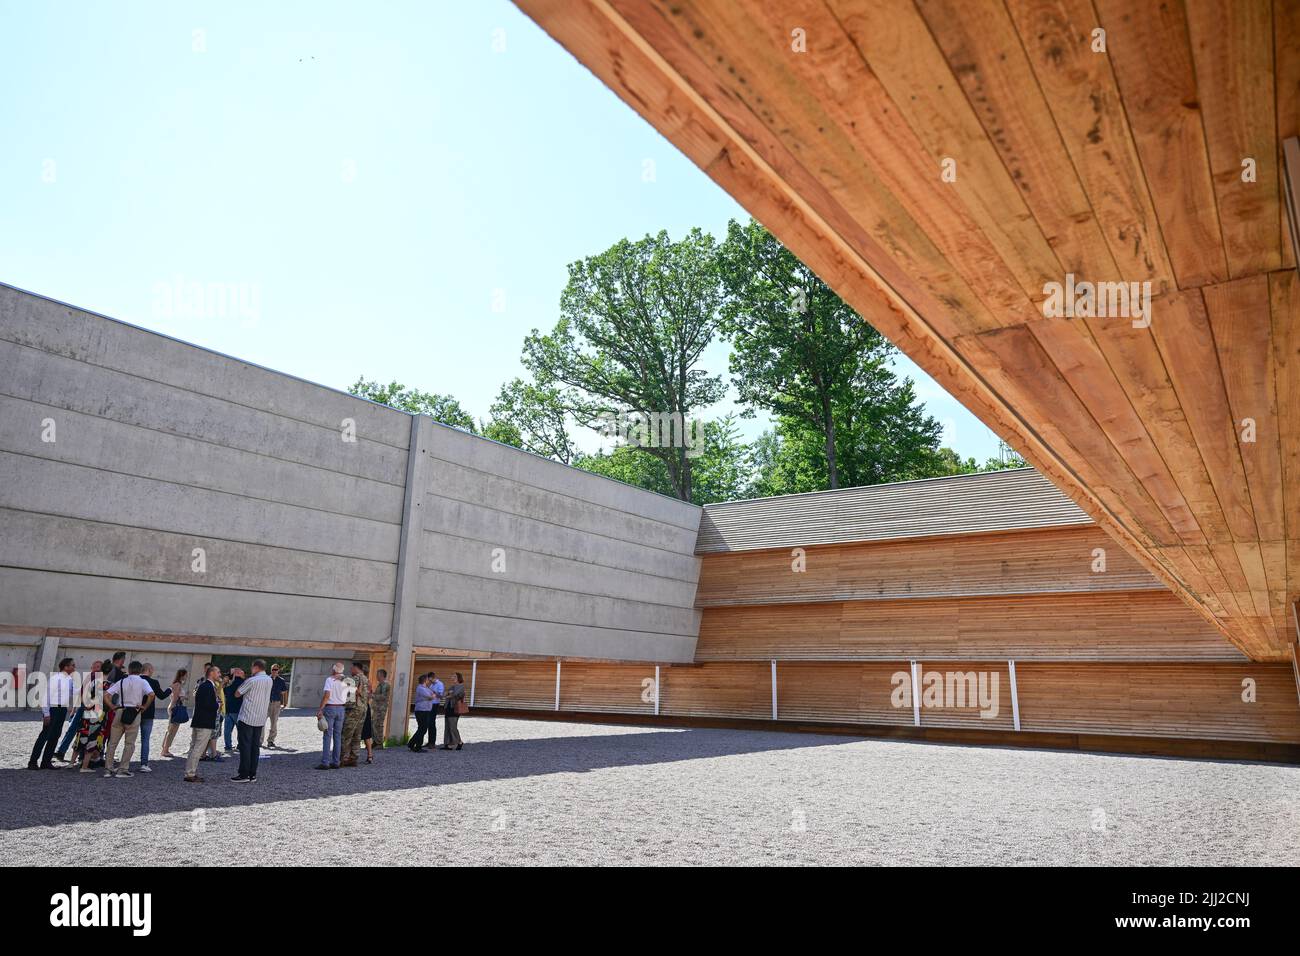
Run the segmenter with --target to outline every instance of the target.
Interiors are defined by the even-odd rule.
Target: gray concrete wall
[[[0,625],[204,635],[235,639],[385,643],[389,638],[410,419],[408,415],[0,285]],[[355,420],[357,442],[343,441],[341,422]],[[193,569],[195,548],[206,552],[206,572]],[[43,441],[50,420],[55,441]]]
[[[417,605],[417,645],[534,654],[656,661],[692,661],[699,627],[699,613],[693,607],[700,560],[693,555],[701,509],[444,427],[436,427],[431,443],[431,480],[426,493]]]
[[[433,426],[420,491],[405,501],[412,416],[0,284],[0,626],[200,636],[229,643],[272,642],[292,655],[298,642],[387,645],[392,637],[402,523],[409,507],[415,568],[403,602],[412,612],[399,629],[415,646],[649,661],[688,661],[694,653],[700,617],[693,607],[700,561],[693,556],[701,509],[441,426]],[[33,651],[0,635],[0,647],[14,659]],[[355,421],[356,442],[343,441],[342,420]],[[193,569],[195,548],[205,551],[206,572]],[[493,570],[493,548],[503,548],[504,570]]]

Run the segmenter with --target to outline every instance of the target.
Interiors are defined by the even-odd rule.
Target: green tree
[[[890,365],[894,347],[759,223],[752,220],[744,226],[732,221],[719,253],[719,270],[727,298],[722,309],[723,329],[733,344],[730,368],[741,402],[774,413],[777,432],[758,444],[762,457],[756,484],[778,494],[875,483],[924,475],[938,446],[939,423],[923,413],[910,380],[898,380]]]
[[[667,415],[688,423],[725,394],[721,376],[711,376],[697,364],[718,330],[722,293],[718,278],[716,245],[711,236],[695,228],[677,243],[664,232],[635,241],[623,239],[604,252],[569,265],[569,280],[561,298],[561,319],[548,335],[534,330],[525,341],[523,361],[541,387],[556,389],[566,413],[582,426],[604,428],[604,414],[629,412],[644,415]],[[675,440],[631,449],[630,453],[657,459],[663,464],[674,496],[692,501],[694,464],[680,435]]]
[[[375,402],[412,413],[428,415],[441,423],[473,433],[477,433],[476,421],[453,396],[421,391],[417,389],[409,389],[395,381],[383,385],[376,381],[369,381],[362,377],[347,390],[351,393]]]
[[[515,378],[503,386],[490,408],[491,422],[483,427],[485,435],[565,464],[571,464],[576,451],[569,429],[565,398],[560,390]]]
[[[703,451],[693,460],[692,502],[702,505],[710,502],[733,500],[745,496],[750,480],[750,449],[740,438],[734,415],[728,414],[722,418],[704,423]],[[630,445],[619,445],[609,452],[578,453],[573,463],[577,467],[672,497],[677,497],[667,462],[659,457],[643,454],[641,449]]]

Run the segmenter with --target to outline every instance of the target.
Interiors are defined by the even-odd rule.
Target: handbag
[[[174,724],[187,724],[191,718],[185,703],[181,703],[172,708],[170,718],[170,722]]]

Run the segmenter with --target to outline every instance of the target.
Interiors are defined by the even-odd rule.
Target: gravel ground
[[[183,784],[181,762],[155,759],[153,774],[113,780],[63,770],[32,772],[24,768],[38,725],[29,715],[0,716],[0,864],[89,864],[148,858],[157,864],[207,864],[272,844],[286,863],[312,865],[347,839],[365,839],[374,864],[425,863],[429,850],[453,844],[462,862],[476,864],[1100,864],[1300,865],[1300,767],[926,744],[772,732],[615,726],[478,718],[462,719],[465,750],[415,755],[402,748],[379,753],[373,766],[317,772],[319,738],[312,715],[295,712],[281,721],[281,742],[297,752],[265,754],[256,784],[235,785],[235,763],[204,764],[205,785]]]

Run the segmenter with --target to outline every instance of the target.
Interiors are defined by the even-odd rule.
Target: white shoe
[[[116,777],[121,778],[129,778],[134,776],[134,774],[128,770],[117,771]]]
[[[138,772],[145,773],[151,773],[152,771],[150,767],[146,764],[141,764],[138,769]]]
[[[103,775],[104,778],[110,778],[114,777],[114,771],[106,771]]]
[[[85,768],[80,768],[79,773],[92,773],[96,772],[91,768],[89,767],[83,767]]]

